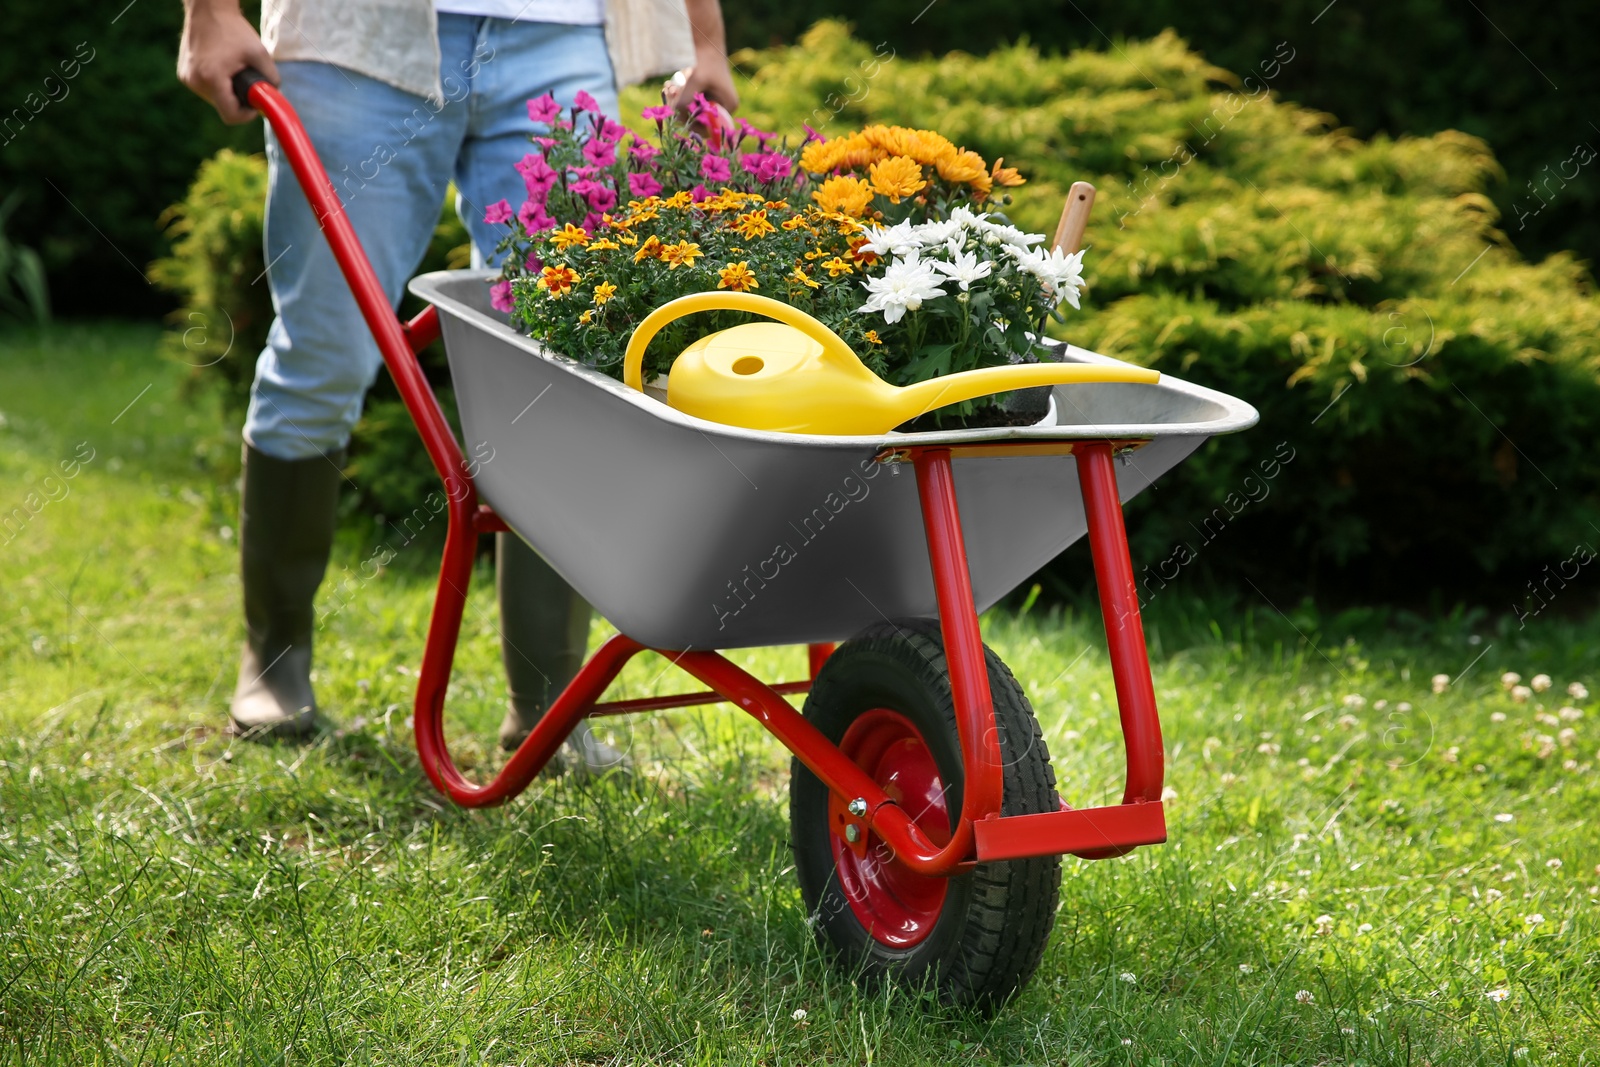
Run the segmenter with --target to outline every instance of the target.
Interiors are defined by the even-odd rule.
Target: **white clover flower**
[[[1137,976],[1131,972],[1123,972],[1119,975],[1119,979],[1124,982],[1130,984],[1137,984]]]
[[[1557,870],[1561,868],[1563,864],[1561,859],[1557,858],[1552,858],[1545,863],[1548,869]]]
[[[1239,966],[1239,970],[1241,974],[1248,975],[1254,972],[1254,967],[1247,963],[1241,963]]]
[[[794,1021],[799,1022],[804,1021],[808,1015],[807,1009],[803,1008],[797,1008],[792,1012],[791,1017]]]
[[[1489,991],[1485,994],[1486,998],[1496,1003],[1502,1002],[1509,998],[1511,992],[1506,988],[1498,988]]]
[[[1529,914],[1524,917],[1524,922],[1530,926],[1536,926],[1545,923],[1545,917],[1540,913],[1535,912]]]
[[[1509,690],[1521,682],[1521,676],[1516,672],[1508,671],[1503,674],[1500,680],[1503,688]]]
[[[913,255],[923,246],[915,229],[908,219],[892,227],[868,227],[863,231],[869,239],[858,250],[885,257],[893,256]]]
[[[1511,823],[1514,819],[1514,815],[1511,813],[1499,813],[1494,816],[1494,820],[1498,823]]]
[[[1295,993],[1295,999],[1297,1003],[1304,1004],[1310,1004],[1314,1003],[1314,997],[1311,991],[1302,989]]]
[[[1526,703],[1532,695],[1532,691],[1529,687],[1521,685],[1514,685],[1510,691],[1511,699],[1516,703]]]
[[[1314,921],[1314,932],[1316,936],[1330,936],[1334,931],[1334,920],[1332,915],[1324,914],[1317,917]]]
[[[1566,690],[1569,696],[1576,700],[1582,701],[1588,698],[1589,692],[1584,684],[1580,682],[1574,682],[1569,684]]]
[[[1534,692],[1543,692],[1551,688],[1553,683],[1551,677],[1547,674],[1540,673],[1536,675],[1532,678],[1530,683],[1531,687]]]
[[[1499,900],[1504,897],[1504,892],[1496,888],[1490,888],[1485,893],[1485,900],[1491,903]]]
[[[1365,705],[1366,701],[1365,697],[1360,694],[1348,694],[1342,698],[1342,705],[1349,708],[1359,708]]]
[[[1363,935],[1372,932],[1374,928],[1371,923],[1361,923],[1357,929],[1357,933]]]
[[[1502,712],[1497,711],[1490,714],[1490,721],[1496,723],[1501,723],[1506,721],[1507,716]]]
[[[961,251],[957,246],[949,249],[952,258],[952,262],[932,261],[932,267],[956,283],[962,291],[967,291],[972,283],[989,276],[994,268],[990,261],[980,261],[974,253]]]
[[[1575,721],[1583,717],[1583,713],[1580,709],[1569,706],[1564,706],[1558,710],[1558,715],[1561,720],[1570,721]]]
[[[1442,694],[1449,688],[1450,682],[1450,676],[1446,674],[1441,673],[1433,676],[1431,682],[1433,694]]]
[[[889,325],[898,322],[907,311],[917,311],[925,300],[947,295],[931,263],[924,262],[913,252],[907,257],[893,261],[881,277],[868,279],[866,285],[869,295],[868,303],[857,309],[859,313],[881,312]]]

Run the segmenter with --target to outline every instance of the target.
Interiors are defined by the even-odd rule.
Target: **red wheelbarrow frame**
[[[398,319],[293,108],[275,88],[251,70],[234,79],[238,96],[266,116],[315,213],[447,492],[448,530],[415,702],[414,730],[420,763],[434,785],[454,802],[471,808],[501,804],[524,790],[582,718],[730,701],[752,715],[841,799],[865,802],[846,821],[877,834],[909,868],[925,875],[953,874],[973,863],[1063,853],[1101,859],[1167,839],[1161,795],[1164,765],[1160,727],[1115,474],[1114,454],[1129,441],[1008,442],[890,449],[880,459],[914,463],[965,770],[965,787],[958,827],[943,848],[928,838],[892,798],[783,698],[810,689],[810,680],[768,686],[716,652],[652,649],[710,688],[706,691],[658,698],[597,702],[628,660],[647,648],[623,634],[612,637],[591,657],[492,781],[480,787],[463,777],[449,756],[443,726],[443,707],[480,534],[510,529],[478,496],[468,465],[415,356],[441,335],[436,309],[431,306],[406,323]],[[954,455],[1041,454],[1073,454],[1077,465],[1124,737],[1127,771],[1122,804],[1002,818],[1002,762],[983,649],[967,563],[952,469]],[[812,680],[834,646],[809,645]]]

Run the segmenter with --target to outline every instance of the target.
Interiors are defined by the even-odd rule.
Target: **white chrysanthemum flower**
[[[885,257],[894,256],[913,255],[923,246],[915,228],[908,219],[891,227],[869,227],[863,231],[868,239],[858,250]]]
[[[934,261],[931,264],[933,268],[958,284],[961,291],[967,291],[972,283],[989,276],[994,268],[990,261],[980,261],[975,254],[947,246],[952,257],[952,262]]]
[[[953,240],[964,242],[966,234],[964,225],[953,219],[942,221],[932,221],[924,223],[913,230],[923,248],[945,244]]]
[[[904,258],[893,261],[881,277],[869,279],[865,282],[869,295],[867,303],[857,310],[861,313],[881,312],[889,325],[898,322],[907,311],[917,311],[925,300],[947,295],[931,263],[924,262],[914,253]]]
[[[1083,251],[1063,253],[1058,247],[1047,251],[1041,249],[1013,252],[1020,269],[1032,275],[1039,281],[1047,296],[1068,303],[1075,309],[1080,309],[1079,294],[1083,288],[1082,267]]]
[[[988,213],[975,213],[968,206],[963,205],[952,208],[948,220],[964,228],[978,228],[982,225],[987,224]]]
[[[1034,245],[1042,243],[1045,239],[1043,234],[1031,234],[1011,225],[983,220],[975,222],[973,228],[980,230],[987,237],[993,237],[1003,244],[1025,250],[1029,249]]]

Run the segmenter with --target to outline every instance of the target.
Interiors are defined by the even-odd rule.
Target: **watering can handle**
[[[646,348],[657,333],[670,322],[693,313],[716,310],[744,311],[764,316],[795,328],[828,349],[848,354],[853,362],[856,358],[844,341],[820,321],[807,313],[777,300],[750,293],[728,291],[695,293],[676,298],[653,311],[635,328],[625,353],[623,381],[628,387],[643,391],[642,362]]]

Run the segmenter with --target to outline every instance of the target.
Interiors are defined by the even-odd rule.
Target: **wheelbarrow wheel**
[[[889,978],[911,987],[931,988],[947,1004],[992,1011],[1026,983],[1039,963],[1055,918],[1061,875],[1059,856],[980,864],[947,879],[916,874],[897,862],[875,835],[868,835],[864,848],[853,846],[831,828],[829,790],[796,759],[791,776],[791,838],[800,890],[816,935],[847,970],[872,980]],[[805,716],[905,807],[922,830],[940,845],[948,840],[962,808],[963,766],[947,662],[937,624],[922,619],[876,624],[842,645],[825,661],[805,704]],[[1059,806],[1051,764],[1034,713],[1009,668],[986,646],[985,655],[1004,767],[1004,816],[1056,811]]]

